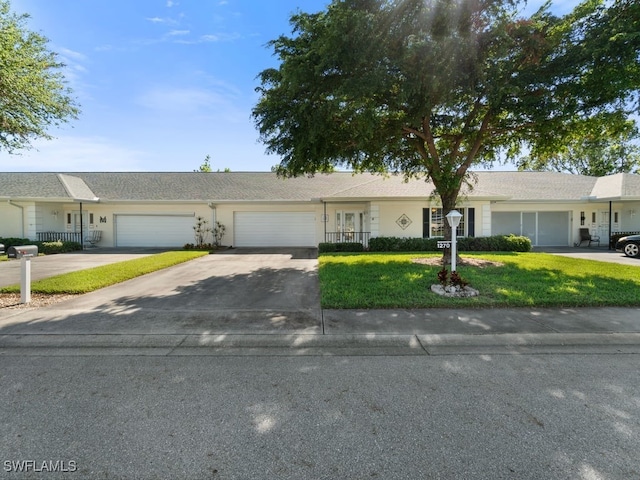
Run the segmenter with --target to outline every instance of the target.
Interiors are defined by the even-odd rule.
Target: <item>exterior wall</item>
[[[418,201],[402,201],[390,202],[386,201],[378,202],[379,212],[379,236],[392,237],[421,238],[423,235],[423,209],[431,207],[431,203],[427,198],[424,202]],[[411,222],[403,229],[397,222],[404,214]]]
[[[102,230],[101,247],[109,247],[115,244],[115,216],[119,214],[188,214],[194,217],[203,216],[212,228],[217,219],[227,228],[222,244],[234,246],[234,212],[313,212],[315,216],[315,235],[318,243],[325,241],[325,232],[337,232],[336,212],[363,212],[362,232],[371,232],[371,238],[379,236],[423,237],[423,208],[440,207],[436,201],[426,198],[424,200],[355,202],[333,203],[249,203],[219,204],[212,208],[205,203],[197,204],[165,204],[83,203],[86,230]],[[609,203],[577,202],[563,204],[488,202],[462,202],[460,208],[475,207],[475,236],[488,236],[492,234],[491,227],[492,213],[497,212],[570,212],[568,223],[570,245],[579,242],[579,228],[589,228],[592,234],[600,235],[604,246],[608,235]],[[46,203],[20,202],[20,208],[4,201],[0,206],[0,237],[25,237],[35,240],[37,231],[72,231],[73,226],[66,221],[80,211],[78,203]],[[640,231],[640,201],[634,202],[613,202],[612,207],[612,231]],[[404,230],[396,221],[404,214],[411,222]],[[92,215],[93,223],[88,222]]]
[[[39,203],[36,208],[36,233],[39,232],[55,231],[60,232],[64,231],[64,224],[65,220],[64,209],[62,205],[55,203]]]
[[[23,209],[15,206],[7,202],[0,203],[0,237],[9,238],[9,237],[20,238],[24,237],[23,224]]]
[[[205,204],[119,204],[83,203],[83,215],[87,222],[84,230],[102,230],[102,235],[99,247],[114,247],[116,238],[115,217],[119,214],[140,215],[148,214],[159,215],[182,214],[193,215],[195,224],[195,218],[200,215],[209,222],[209,226],[213,226],[214,216],[214,211]],[[80,214],[79,204],[66,204],[64,208],[64,212],[62,216],[62,231],[73,231],[73,224],[68,224],[68,215]],[[93,224],[89,221],[93,216]]]
[[[423,238],[423,209],[441,208],[440,203],[434,200],[426,199],[423,201],[400,201],[390,202],[386,201],[372,202],[371,209],[371,215],[375,220],[371,222],[376,228],[375,233],[372,228],[372,237],[379,236],[392,237]],[[487,208],[489,202],[461,202],[459,206],[461,212],[468,208],[474,208],[475,236],[485,236],[490,234],[490,212]],[[396,222],[404,215],[412,222],[404,229]],[[374,217],[373,211],[377,211]]]
[[[628,202],[630,203],[620,204],[620,212],[621,220],[620,231],[640,231],[640,202]]]

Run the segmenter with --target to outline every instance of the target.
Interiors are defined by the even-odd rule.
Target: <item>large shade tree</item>
[[[567,139],[567,143],[554,151],[536,158],[525,156],[517,161],[518,170],[549,171],[555,171],[599,177],[619,173],[640,173],[640,146],[637,142],[640,138],[635,122],[628,121],[625,128],[620,129],[620,125],[610,124],[599,124],[593,129],[575,130],[572,138]]]
[[[576,135],[575,125],[607,123],[620,125],[627,120],[630,106],[636,105],[640,73],[638,66],[638,1],[618,0],[607,7],[597,0],[589,0],[561,19],[543,8],[528,18],[521,17],[522,4],[515,0],[334,0],[325,11],[291,15],[292,36],[282,36],[269,43],[280,65],[260,72],[259,100],[252,113],[266,150],[282,158],[274,170],[285,177],[333,171],[336,166],[356,171],[401,173],[408,178],[421,176],[432,181],[445,213],[454,209],[463,184],[472,182],[471,166],[518,157],[524,147],[534,158],[550,154]]]
[[[57,54],[47,49],[48,40],[40,34],[28,30],[26,23],[29,17],[25,14],[19,15],[11,12],[9,1],[0,0],[0,149],[12,153],[18,150],[30,147],[33,140],[39,138],[51,138],[48,130],[52,127],[76,118],[79,112],[78,108],[64,79],[63,70],[64,65],[58,60]]]

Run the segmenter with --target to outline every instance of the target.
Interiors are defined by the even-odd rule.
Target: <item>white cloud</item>
[[[60,60],[64,65],[63,72],[65,77],[75,94],[80,96],[86,99],[91,97],[88,91],[90,88],[85,79],[89,71],[84,64],[88,62],[88,57],[84,54],[80,52],[63,47],[55,48],[58,53]]]
[[[202,88],[186,88],[164,87],[158,87],[150,90],[138,97],[137,103],[147,108],[157,110],[192,113],[202,109],[208,109],[215,105],[220,106],[228,103],[228,99],[222,94]]]
[[[59,49],[59,51],[60,55],[66,58],[71,59],[77,61],[85,61],[87,57],[83,54],[79,52],[68,49],[63,47]]]
[[[146,159],[144,152],[130,149],[116,143],[107,138],[98,136],[86,137],[63,136],[49,141],[45,140],[38,140],[33,143],[34,149],[22,151],[19,156],[4,154],[0,155],[0,160],[3,156],[4,171],[54,171],[58,172],[71,171],[139,171],[144,169],[143,164]]]
[[[183,87],[179,86],[158,86],[151,88],[137,97],[135,101],[138,105],[155,112],[154,115],[158,118],[166,116],[174,121],[182,122],[201,121],[222,121],[226,123],[239,123],[247,120],[248,115],[246,109],[239,105],[243,100],[238,89],[233,86],[207,79],[206,86]]]
[[[174,26],[174,25],[178,25],[179,21],[172,18],[166,17],[159,17],[155,16],[157,17],[146,17],[145,20],[155,24],[162,24]]]
[[[169,9],[170,8],[174,6],[178,5],[178,2],[176,2],[172,0],[167,0],[166,5]]]
[[[180,36],[187,35],[191,32],[188,30],[172,30],[166,34],[169,36]]]
[[[238,33],[217,33],[215,34],[205,34],[193,39],[183,39],[183,38],[175,40],[174,42],[177,43],[189,45],[205,43],[226,42],[232,42],[243,37]]]

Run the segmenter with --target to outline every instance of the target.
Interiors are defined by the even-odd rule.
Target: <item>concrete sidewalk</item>
[[[0,355],[235,355],[412,355],[542,353],[640,353],[640,308],[534,309],[492,309],[470,310],[427,309],[413,310],[324,310],[319,321],[310,316],[292,321],[284,314],[267,310],[261,314],[236,315],[230,312],[228,316],[207,315],[197,309],[175,310],[166,315],[157,310],[81,312],[60,308],[43,308],[4,314],[0,319]]]

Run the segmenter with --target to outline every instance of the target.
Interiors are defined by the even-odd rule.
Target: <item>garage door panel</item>
[[[116,215],[116,246],[122,247],[129,246],[166,247],[180,247],[186,244],[194,242],[194,233],[195,217],[191,215]]]
[[[531,239],[534,246],[566,246],[570,244],[570,212],[564,211],[540,211],[538,212],[494,212],[492,215],[492,231],[493,235],[508,234],[525,235]]]
[[[316,246],[315,229],[315,214],[311,212],[234,212],[234,241],[236,246],[241,247],[302,246]]]

